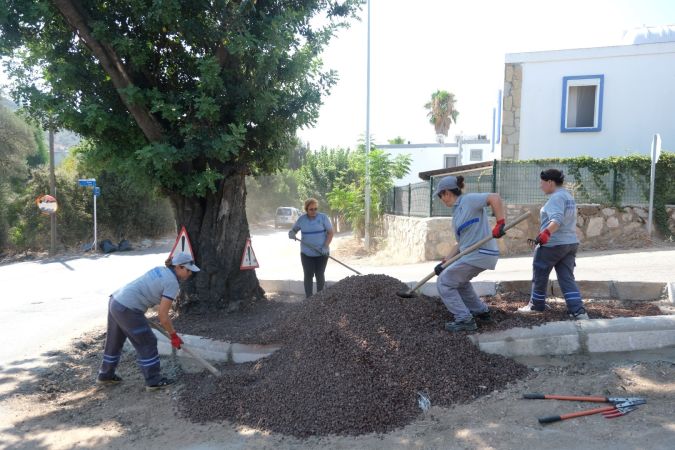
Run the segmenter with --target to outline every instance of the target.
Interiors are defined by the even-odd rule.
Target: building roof
[[[629,30],[624,33],[622,44],[630,45],[633,44],[647,44],[669,42],[675,42],[675,25],[663,25],[650,27],[646,26]]]
[[[448,168],[438,169],[429,171],[421,172],[417,175],[424,180],[428,180],[433,177],[449,175],[456,175],[461,174],[466,172],[470,172],[489,167],[491,167],[494,161],[485,161],[483,162],[459,166]]]
[[[675,53],[675,42],[656,42],[658,43],[637,44],[613,46],[544,51],[516,53],[507,53],[505,57],[505,63],[537,63],[553,61],[579,60],[643,55]]]

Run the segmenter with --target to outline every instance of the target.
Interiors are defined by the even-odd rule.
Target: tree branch
[[[111,78],[113,84],[118,90],[121,99],[149,141],[154,142],[164,141],[162,126],[144,105],[134,104],[120,91],[134,84],[129,76],[123,63],[111,46],[94,38],[92,31],[88,24],[86,14],[78,1],[60,0],[53,0],[53,3],[67,22],[74,30],[82,41],[100,62],[102,67]]]

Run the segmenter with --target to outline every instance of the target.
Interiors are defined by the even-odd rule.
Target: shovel
[[[181,350],[191,357],[198,361],[201,365],[214,375],[214,376],[219,377],[222,375],[220,371],[199,355],[193,352],[183,343],[181,346]],[[168,333],[158,324],[151,320],[148,321],[151,327],[154,328],[170,340],[171,339]]]
[[[329,255],[327,255],[329,258],[340,264],[350,270],[354,272],[358,275],[362,275],[361,273],[341,262],[335,258]],[[298,241],[305,245],[311,249],[316,251],[321,254],[321,250],[314,246],[302,240],[300,240],[296,238],[294,238],[294,240]]]
[[[463,251],[443,263],[442,267],[445,268],[462,257],[476,250],[494,238],[490,235],[467,248]],[[403,291],[397,292],[397,296],[404,298],[414,298],[416,295],[416,291],[422,287],[427,281],[437,275],[433,270],[428,276],[419,281],[415,287],[408,291]],[[528,211],[518,217],[513,221],[504,227],[504,231],[508,230],[529,217],[532,214]]]

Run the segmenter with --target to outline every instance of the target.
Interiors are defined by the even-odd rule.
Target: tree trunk
[[[260,286],[254,270],[239,270],[247,239],[250,235],[245,211],[246,191],[244,174],[231,174],[219,182],[217,192],[207,194],[206,198],[184,197],[174,193],[170,196],[174,206],[178,228],[185,226],[192,244],[196,263],[202,269],[183,288],[177,303],[179,309],[184,310],[196,308],[201,310],[212,309],[221,309],[236,310],[243,303],[263,296],[264,292]]]

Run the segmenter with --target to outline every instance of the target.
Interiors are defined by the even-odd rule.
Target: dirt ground
[[[162,358],[163,370],[170,375],[178,375],[178,384],[164,391],[151,393],[144,392],[142,378],[136,366],[133,350],[125,352],[118,370],[124,382],[115,387],[97,388],[92,384],[100,361],[105,330],[97,329],[84,334],[67,348],[50,352],[33,361],[21,361],[0,369],[0,448],[25,449],[132,449],[291,449],[337,448],[381,449],[385,448],[444,449],[504,448],[508,449],[617,448],[671,448],[675,438],[675,348],[627,354],[520,359],[531,368],[529,375],[499,391],[489,392],[470,403],[443,408],[433,406],[410,424],[387,434],[370,434],[353,437],[333,436],[300,439],[225,422],[198,424],[179,417],[178,410],[179,392],[192,389],[180,375],[180,362],[170,357]],[[567,413],[597,407],[599,404],[545,400],[522,400],[522,394],[531,392],[554,394],[647,397],[647,404],[626,416],[608,420],[599,415],[577,418],[544,426],[537,422],[538,417]],[[230,336],[244,338],[250,325],[257,323],[263,328],[283,314],[285,306],[262,305],[259,322],[241,315],[239,331],[233,327]],[[287,304],[298,304],[297,298],[277,298]]]

